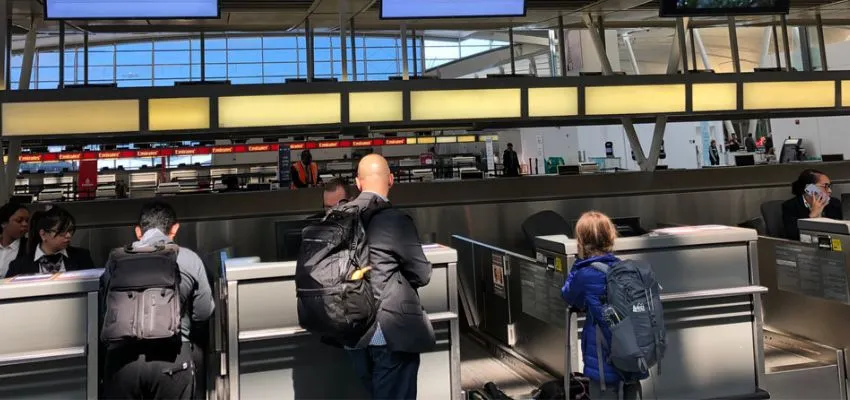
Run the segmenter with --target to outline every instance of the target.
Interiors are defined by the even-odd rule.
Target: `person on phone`
[[[793,197],[782,204],[782,215],[786,239],[799,240],[800,236],[798,226],[798,219],[826,217],[839,220],[843,219],[841,200],[832,197],[831,180],[825,173],[812,169],[805,169],[800,175],[796,181],[792,183],[792,191]]]

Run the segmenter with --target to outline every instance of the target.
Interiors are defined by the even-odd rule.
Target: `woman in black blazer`
[[[26,253],[26,235],[28,231],[30,215],[28,209],[24,204],[10,202],[0,207],[0,279],[5,277],[9,269],[11,262]]]
[[[824,217],[839,220],[843,219],[842,205],[840,200],[832,197],[831,181],[827,175],[822,172],[812,169],[805,169],[792,185],[793,197],[782,204],[782,215],[786,239],[799,240],[800,236],[797,220],[799,219]],[[813,185],[823,194],[823,199],[806,193],[806,186]]]
[[[27,245],[27,251],[11,263],[7,276],[40,274],[89,269],[95,268],[88,250],[70,246],[70,242],[75,230],[75,221],[72,215],[65,210],[55,206],[47,211],[34,213],[30,225],[29,239]]]

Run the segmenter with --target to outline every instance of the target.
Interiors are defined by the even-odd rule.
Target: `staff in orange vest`
[[[292,181],[291,185],[291,189],[303,188],[315,186],[321,181],[318,174],[318,165],[312,160],[312,156],[309,150],[303,150],[300,155],[301,161],[292,165],[291,170]]]

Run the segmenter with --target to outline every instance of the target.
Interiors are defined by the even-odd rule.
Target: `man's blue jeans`
[[[356,372],[373,400],[412,400],[417,398],[417,380],[420,361],[420,355],[416,353],[394,352],[390,350],[385,346],[370,346],[364,349],[349,350],[349,354],[352,360]]]

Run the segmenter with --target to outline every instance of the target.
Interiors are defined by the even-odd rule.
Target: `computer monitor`
[[[620,217],[611,219],[620,237],[634,237],[643,235],[648,232],[640,226],[640,217]],[[575,230],[578,220],[569,221],[570,229],[568,236],[574,239],[575,235]]]
[[[842,154],[823,154],[822,157],[822,161],[825,162],[833,162],[844,161],[844,155]]]
[[[789,138],[785,140],[784,139],[780,154],[779,163],[788,163],[796,161],[800,161],[802,143],[802,139],[798,138]]]
[[[318,219],[309,218],[301,220],[281,221],[275,222],[276,247],[277,261],[293,261],[297,259],[302,239],[302,233],[303,229],[312,223],[318,221]]]
[[[753,154],[745,154],[743,155],[736,155],[735,158],[735,165],[738,166],[751,166],[755,165],[755,159]]]

